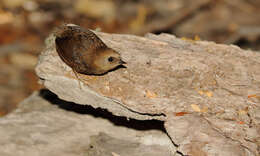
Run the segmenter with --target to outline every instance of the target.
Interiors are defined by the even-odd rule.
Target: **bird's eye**
[[[113,62],[114,58],[113,57],[109,57],[108,60],[109,62]]]

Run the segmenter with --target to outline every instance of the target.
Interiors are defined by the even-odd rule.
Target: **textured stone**
[[[182,154],[203,155],[259,155],[259,150],[260,128],[258,115],[256,115],[260,106],[260,53],[243,50],[235,46],[216,44],[212,42],[200,41],[183,40],[167,34],[162,34],[158,35],[148,34],[144,37],[139,37],[131,35],[119,35],[96,32],[99,37],[110,47],[120,52],[122,57],[127,63],[127,68],[120,68],[105,75],[101,76],[94,76],[80,75],[81,82],[80,86],[70,67],[63,63],[57,54],[55,49],[54,38],[51,34],[47,41],[47,46],[40,56],[39,62],[36,68],[37,75],[41,78],[41,83],[57,95],[62,99],[84,105],[90,105],[96,108],[101,108],[106,109],[115,115],[142,120],[155,119],[165,121],[165,127],[171,138]]]
[[[156,156],[161,154],[167,156],[171,156],[174,152],[174,148],[168,136],[162,131],[163,127],[161,122],[142,122],[134,120],[128,121],[124,118],[115,117],[107,112],[102,110],[95,110],[90,107],[82,107],[73,103],[69,103],[59,99],[47,91],[43,91],[39,97],[39,93],[37,92],[20,104],[17,110],[0,119],[0,156],[57,156],[96,156],[100,155],[105,156],[111,156],[112,152],[121,156],[128,155],[138,156],[143,155]],[[135,123],[143,124],[148,126],[142,127]],[[149,128],[149,124],[157,125]],[[51,104],[48,100],[52,102]]]

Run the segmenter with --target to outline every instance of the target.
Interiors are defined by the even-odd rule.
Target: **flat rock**
[[[62,99],[83,105],[90,105],[95,108],[101,108],[106,109],[117,116],[123,116],[140,120],[157,119],[165,122],[165,127],[174,144],[183,155],[258,155],[260,152],[260,120],[259,116],[260,112],[260,53],[247,50],[243,50],[236,46],[216,44],[212,42],[179,39],[170,34],[159,34],[161,35],[148,34],[144,37],[140,37],[129,35],[108,34],[99,32],[95,32],[107,45],[121,53],[123,60],[127,62],[127,68],[120,68],[101,76],[94,76],[80,75],[81,82],[80,86],[73,72],[59,57],[55,49],[54,37],[52,34],[46,41],[46,48],[41,54],[36,70],[37,75],[39,76],[43,85],[56,94]]]
[[[46,91],[40,93],[36,92],[23,102],[19,106],[17,110],[2,118],[0,118],[0,155],[3,156],[58,156],[115,156],[119,155],[122,156],[129,155],[138,156],[143,155],[156,156],[160,155],[171,156],[175,149],[170,139],[162,129],[155,126],[150,126],[150,128],[144,128],[136,126],[132,126],[136,122],[141,122],[132,120],[128,121],[124,118],[114,118],[114,116],[102,110],[97,111],[88,107],[81,107],[74,104],[59,99]],[[155,125],[163,124],[155,121],[154,121]],[[141,123],[146,125],[150,122],[143,123]]]

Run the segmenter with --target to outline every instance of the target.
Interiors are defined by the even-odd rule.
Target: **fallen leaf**
[[[192,109],[196,112],[201,112],[201,110],[199,106],[195,104],[191,104]]]
[[[187,112],[178,112],[174,114],[176,115],[174,116],[184,116],[186,114],[190,114]]]
[[[197,92],[201,95],[205,94],[204,93],[202,90],[200,90]]]
[[[213,95],[213,93],[209,91],[208,90],[205,94],[209,97],[212,97]]]
[[[248,99],[249,98],[257,97],[257,95],[255,94],[251,95],[248,95]]]
[[[207,95],[208,97],[212,97],[213,95],[214,94],[210,91],[204,91],[200,90],[197,92],[201,95]]]
[[[245,124],[245,122],[241,121],[239,121],[238,124]]]
[[[152,98],[156,98],[157,96],[157,94],[148,90],[146,92],[146,97]]]

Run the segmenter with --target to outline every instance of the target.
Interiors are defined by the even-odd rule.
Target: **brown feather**
[[[86,29],[82,29],[81,27],[77,26],[70,26],[64,25],[59,28],[55,34],[56,37],[55,41],[56,45],[56,49],[61,59],[74,70],[79,73],[86,74],[95,74],[93,75],[103,74],[121,64],[118,62],[107,63],[107,58],[111,56],[115,56],[117,60],[118,59],[122,61],[118,53],[112,49],[107,47],[102,40],[91,31]],[[95,62],[99,62],[98,64]]]

